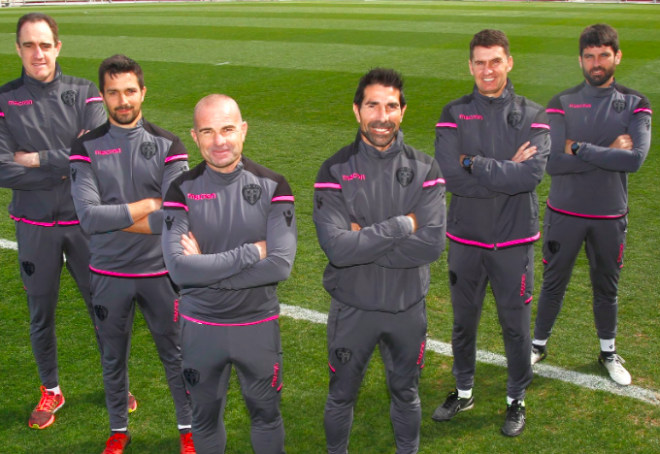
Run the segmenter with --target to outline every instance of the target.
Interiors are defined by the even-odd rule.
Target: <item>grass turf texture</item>
[[[510,75],[518,92],[544,105],[557,92],[582,81],[577,62],[577,39],[584,26],[604,20],[619,29],[624,58],[616,79],[648,95],[653,106],[660,109],[660,63],[660,9],[650,6],[617,5],[450,3],[255,3],[52,7],[44,10],[58,20],[63,47],[59,61],[66,73],[94,80],[101,59],[122,52],[142,63],[149,91],[143,108],[147,119],[180,135],[191,152],[191,164],[201,160],[188,133],[195,102],[210,92],[224,92],[236,98],[250,127],[244,153],[253,159],[287,176],[296,196],[299,233],[298,257],[291,278],[278,288],[281,302],[326,312],[330,301],[320,284],[326,260],[318,246],[311,218],[313,183],[321,162],[353,139],[357,128],[350,105],[359,76],[372,66],[394,66],[406,76],[407,114],[403,125],[408,143],[432,155],[435,124],[443,105],[473,89],[467,65],[469,39],[482,28],[500,28],[508,34],[516,65]],[[430,414],[453,386],[450,358],[429,354],[421,385],[423,416],[420,453],[452,452],[620,452],[651,453],[660,451],[660,408],[637,401],[537,377],[527,393],[528,427],[522,437],[507,440],[498,433],[504,416],[506,369],[478,364],[475,409],[441,425],[431,421]],[[27,417],[38,399],[38,378],[29,343],[28,315],[14,251],[0,248],[0,330],[4,353],[0,357],[0,453],[99,453],[108,434],[100,367],[89,319],[70,277],[64,272],[58,318],[58,331],[61,383],[67,400],[54,426],[42,432],[27,428]],[[635,385],[660,390],[659,256],[660,227],[657,149],[660,137],[654,132],[653,147],[643,168],[630,178],[630,213],[626,264],[620,285],[619,352],[625,357]],[[289,453],[321,453],[324,449],[322,415],[327,386],[324,326],[283,318],[281,322],[285,356],[283,407]],[[136,319],[130,367],[131,387],[141,406],[129,423],[134,438],[129,453],[176,452],[178,442],[172,404],[152,340],[141,316]],[[549,364],[600,376],[606,373],[596,362],[598,347],[590,305],[591,295],[586,259],[580,255],[549,348]],[[375,359],[366,378],[356,410],[350,448],[353,453],[385,453],[394,451],[382,364]],[[428,298],[429,336],[450,342],[452,321],[445,255],[432,266],[432,287]],[[0,9],[0,82],[17,78],[21,68],[13,45],[16,20],[29,9]],[[227,408],[228,453],[250,453],[247,415],[234,379]],[[480,349],[504,353],[493,298],[487,295],[477,344]],[[7,216],[0,217],[0,238],[14,240],[14,226]],[[542,274],[540,246],[537,242],[535,289],[538,296]],[[541,202],[547,197],[549,177],[538,187]],[[0,205],[8,205],[11,192],[0,189]]]

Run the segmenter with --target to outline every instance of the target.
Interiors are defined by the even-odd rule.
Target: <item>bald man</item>
[[[292,190],[284,177],[242,156],[243,146],[248,128],[235,101],[226,95],[205,96],[196,106],[191,134],[205,161],[173,181],[164,201],[165,216],[162,241],[166,265],[174,282],[182,288],[179,309],[182,325],[183,374],[192,400],[193,416],[192,429],[198,454],[221,454],[225,452],[226,439],[223,418],[231,367],[235,367],[252,423],[252,446],[256,454],[284,454],[284,428],[279,406],[282,387],[282,353],[278,320],[280,307],[276,293],[277,283],[289,278],[296,251],[297,233]]]

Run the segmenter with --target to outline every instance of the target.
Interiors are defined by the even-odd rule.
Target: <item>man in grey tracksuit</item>
[[[495,298],[504,340],[509,375],[507,386],[507,416],[502,430],[505,435],[516,436],[522,432],[525,423],[524,392],[533,378],[528,356],[531,350],[530,325],[534,269],[533,243],[540,237],[538,226],[538,202],[535,189],[542,179],[550,145],[548,119],[542,107],[516,94],[507,76],[513,65],[505,34],[496,30],[483,30],[475,35],[470,45],[470,68],[476,82],[473,93],[446,104],[436,127],[436,156],[452,196],[448,217],[447,236],[450,240],[448,260],[450,286],[454,319],[452,342],[456,388],[432,416],[437,421],[449,421],[457,412],[472,408],[474,400],[472,393],[476,363],[476,342],[478,325],[487,285],[489,281]]]
[[[598,24],[586,28],[580,37],[580,61],[585,77],[584,82],[553,97],[547,108],[551,124],[552,148],[547,170],[552,177],[544,223],[543,262],[545,266],[544,280],[539,300],[533,343],[532,364],[546,357],[546,344],[561,308],[564,296],[578,254],[584,242],[593,289],[593,309],[601,353],[599,359],[615,382],[622,385],[631,384],[631,376],[622,365],[623,361],[615,351],[618,281],[623,266],[626,241],[628,205],[628,173],[638,171],[649,152],[651,137],[651,107],[648,99],[640,93],[615,82],[614,72],[621,59],[616,30],[605,24]]]
[[[64,253],[67,259],[66,266],[76,282],[93,320],[89,286],[89,259],[88,238],[81,230],[70,195],[69,164],[69,148],[78,135],[103,123],[105,116],[98,91],[91,81],[63,75],[56,59],[61,44],[57,35],[57,25],[53,19],[40,13],[30,13],[20,19],[17,28],[17,48],[23,61],[23,72],[21,77],[0,87],[0,187],[11,188],[14,193],[9,207],[10,217],[15,221],[21,275],[27,295],[30,318],[30,338],[42,385],[42,400],[30,416],[29,427],[42,429],[53,423],[55,411],[65,402],[59,386],[55,316]]]
[[[83,229],[90,234],[92,299],[100,338],[103,346],[103,376],[112,435],[107,445],[120,443],[126,446],[131,440],[127,432],[128,418],[128,358],[133,319],[136,300],[139,305],[154,339],[174,399],[179,427],[182,432],[182,444],[191,424],[191,411],[181,372],[181,357],[179,343],[179,325],[176,314],[177,294],[170,279],[163,259],[160,235],[163,223],[161,200],[172,180],[187,170],[187,152],[181,140],[175,135],[143,120],[140,107],[145,93],[142,70],[137,63],[120,54],[104,60],[99,70],[100,85],[110,120],[76,141],[70,155],[73,200]]]
[[[313,216],[319,242],[329,261],[324,274],[323,285],[332,298],[327,327],[328,359],[330,381],[324,419],[328,454],[347,454],[355,401],[374,349],[378,344],[386,369],[387,381],[391,396],[390,412],[398,454],[418,453],[421,409],[418,393],[419,376],[424,365],[427,325],[425,299],[430,283],[430,264],[439,258],[445,246],[445,207],[444,182],[438,164],[429,156],[407,145],[399,128],[406,107],[401,76],[393,70],[376,68],[361,78],[354,100],[354,112],[361,128],[355,140],[323,163],[316,179]]]
[[[173,182],[164,201],[165,213],[162,241],[166,264],[172,278],[182,288],[179,310],[182,321],[183,372],[192,401],[193,411],[193,431],[198,454],[224,454],[226,444],[226,435],[223,419],[232,364],[238,375],[242,393],[252,421],[252,446],[256,454],[284,454],[284,428],[279,406],[282,387],[282,351],[278,320],[280,307],[276,292],[277,283],[289,278],[296,252],[297,234],[293,193],[284,177],[241,155],[247,127],[234,100],[224,95],[210,95],[200,100],[195,109],[193,136],[205,161]]]

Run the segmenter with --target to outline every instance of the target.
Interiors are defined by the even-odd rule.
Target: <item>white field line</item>
[[[660,406],[660,393],[633,385],[624,387],[618,385],[604,377],[576,372],[541,363],[534,366],[534,370],[537,375],[566,382],[575,385],[594,390],[605,391],[610,393],[633,398],[655,405]],[[313,310],[290,305],[281,304],[281,314],[294,319],[303,320],[319,324],[327,324],[327,315]],[[501,355],[485,351],[477,351],[477,361],[488,364],[507,367],[506,358]],[[427,345],[428,350],[446,356],[452,356],[451,344],[429,339]],[[17,250],[16,242],[0,239],[0,248],[5,249]]]

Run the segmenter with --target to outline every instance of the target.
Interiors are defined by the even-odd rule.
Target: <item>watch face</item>
[[[463,166],[466,167],[470,166],[472,163],[472,161],[470,157],[465,157],[463,160]]]
[[[571,146],[571,150],[573,153],[574,154],[577,152],[580,146],[581,145],[577,142],[574,142]]]

